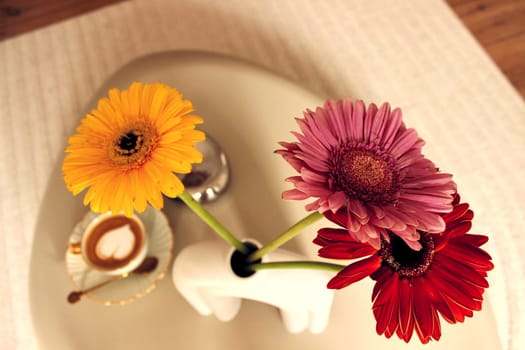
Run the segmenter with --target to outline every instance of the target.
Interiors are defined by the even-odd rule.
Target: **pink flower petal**
[[[326,181],[326,177],[319,174],[306,168],[302,168],[300,172],[301,173],[301,177],[305,182],[312,183],[323,183]]]
[[[282,194],[282,198],[284,199],[291,200],[303,200],[309,198],[309,195],[308,195],[303,192],[299,191],[295,189],[291,189],[293,190],[288,190],[283,192]]]
[[[364,205],[359,201],[357,200],[349,200],[348,203],[348,207],[349,211],[355,215],[360,218],[364,218],[368,217],[368,212]]]
[[[402,117],[401,110],[397,108],[391,112],[390,116],[389,121],[386,125],[383,133],[381,143],[384,149],[389,149],[391,145],[394,141],[400,129],[404,129],[404,125],[402,121]]]
[[[331,195],[328,198],[329,207],[332,212],[335,212],[341,208],[346,203],[347,199],[346,195],[342,192],[336,192]]]
[[[319,209],[320,207],[320,200],[318,199],[306,205],[305,208],[308,211],[315,211]],[[328,210],[328,208],[324,208],[321,212]]]
[[[354,234],[359,232],[361,228],[361,224],[357,217],[356,217],[350,213],[349,212],[347,223],[347,227],[351,233],[355,233]],[[359,240],[361,241],[364,239],[360,238]]]
[[[308,110],[297,121],[300,132],[292,132],[298,142],[280,142],[281,149],[276,151],[300,174],[301,180],[295,178],[289,179],[296,191],[285,192],[285,198],[301,200],[311,197],[315,200],[306,206],[306,210],[318,210],[323,213],[344,208],[351,217],[346,219],[348,230],[362,241],[370,240],[371,244],[378,245],[379,239],[386,229],[403,234],[404,240],[413,245],[412,232],[416,229],[436,233],[444,230],[444,223],[439,214],[450,212],[452,205],[452,200],[456,187],[449,174],[440,174],[433,162],[423,156],[421,151],[424,141],[419,138],[415,130],[406,128],[402,120],[402,112],[397,108],[391,110],[389,104],[385,103],[379,108],[374,104],[365,105],[362,100],[327,100],[323,107],[317,107],[314,111]],[[411,231],[406,231],[406,227],[411,227]]]
[[[355,102],[355,104],[351,116],[351,127],[349,131],[351,136],[353,140],[363,140],[364,119],[366,114],[365,110],[365,106],[363,101],[359,100]]]
[[[397,139],[393,142],[391,146],[388,150],[392,154],[398,158],[413,148],[418,139],[417,132],[413,129],[407,129],[399,135]]]

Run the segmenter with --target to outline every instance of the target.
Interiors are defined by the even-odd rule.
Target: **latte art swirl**
[[[98,222],[86,232],[83,245],[84,256],[88,263],[97,269],[110,271],[124,267],[138,257],[144,249],[145,241],[145,234],[141,223],[134,218],[130,218],[123,215],[113,215],[104,218]]]
[[[103,260],[108,260],[112,259],[119,260],[124,260],[132,253],[136,240],[129,224],[123,225],[125,226],[110,230],[100,237],[95,248],[95,253],[97,257]]]

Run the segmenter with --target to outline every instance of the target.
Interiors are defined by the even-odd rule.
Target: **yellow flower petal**
[[[149,116],[158,119],[160,115],[161,116],[165,106],[166,100],[168,96],[168,92],[166,88],[160,88],[155,91],[149,113]]]
[[[132,200],[135,208],[138,213],[142,212],[146,210],[147,206],[147,200],[145,195],[146,193],[142,185],[141,180],[141,176],[142,170],[137,170],[139,171],[130,172],[130,187],[135,189]]]
[[[190,114],[193,109],[191,102],[183,99],[181,94],[176,90],[160,83],[146,84],[137,82],[132,84],[128,90],[110,89],[108,98],[104,98],[99,101],[97,108],[83,118],[76,134],[69,138],[62,170],[64,179],[69,190],[76,195],[87,189],[84,198],[84,205],[90,205],[92,210],[99,212],[111,211],[116,212],[122,211],[127,215],[132,215],[133,211],[143,212],[149,204],[159,209],[163,206],[163,194],[170,197],[177,197],[185,188],[175,173],[186,173],[191,171],[191,164],[202,161],[202,155],[194,146],[195,142],[205,139],[204,133],[195,129],[195,125],[202,122],[202,118]]]

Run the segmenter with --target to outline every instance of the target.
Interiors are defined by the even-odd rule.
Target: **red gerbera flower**
[[[295,188],[284,192],[282,198],[303,200],[312,197],[317,199],[305,207],[308,211],[318,210],[323,213],[329,210],[334,213],[343,207],[347,213],[345,226],[357,241],[368,242],[377,248],[381,245],[380,235],[387,236],[387,230],[401,237],[414,249],[420,249],[418,230],[433,233],[442,232],[445,225],[439,214],[449,212],[455,187],[450,175],[438,172],[435,165],[420,153],[424,143],[413,129],[407,129],[402,121],[402,115],[399,109],[391,110],[387,102],[378,109],[375,104],[370,104],[367,109],[362,101],[352,102],[348,99],[336,101],[328,101],[314,112],[307,110],[304,114],[304,119],[296,119],[303,134],[294,133],[299,142],[279,143],[284,149],[276,151],[288,161],[300,175],[288,178]]]
[[[481,310],[484,289],[488,287],[487,272],[493,268],[490,255],[480,248],[489,238],[485,236],[466,233],[470,230],[473,213],[466,202],[459,204],[459,196],[455,195],[453,211],[441,216],[446,223],[446,230],[440,235],[421,233],[420,243],[423,248],[418,251],[412,250],[401,238],[390,234],[390,242],[382,238],[381,247],[378,251],[368,244],[358,242],[343,229],[327,228],[319,230],[314,242],[322,247],[319,251],[319,255],[326,258],[347,259],[366,258],[351,264],[343,269],[329,282],[328,287],[334,289],[340,289],[368,276],[376,281],[372,294],[373,310],[376,321],[376,332],[389,338],[395,333],[407,343],[415,330],[423,344],[433,339],[438,340],[441,335],[439,314],[450,323],[463,322],[465,317],[471,317],[474,311]],[[340,225],[344,219],[341,213],[334,214],[327,212],[326,217]]]

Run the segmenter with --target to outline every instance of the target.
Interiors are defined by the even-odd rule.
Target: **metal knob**
[[[207,134],[206,140],[197,143],[196,147],[203,155],[203,159],[202,163],[193,165],[192,172],[188,174],[181,175],[181,179],[187,192],[197,201],[201,203],[210,202],[216,200],[224,191],[229,183],[230,171],[228,161],[226,156],[217,142]]]

